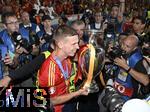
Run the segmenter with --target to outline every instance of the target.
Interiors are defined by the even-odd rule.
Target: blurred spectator
[[[120,4],[119,5],[117,4],[113,4],[113,6],[111,8],[110,14],[108,18],[107,18],[109,23],[113,24],[115,29],[116,34],[117,33],[121,33],[122,31],[123,16],[123,14],[125,10],[125,0],[120,0]]]
[[[52,49],[50,45],[53,43],[53,37],[54,29],[51,24],[51,18],[47,15],[46,15],[42,17],[42,28],[41,26],[42,35],[40,39],[40,48],[41,52],[48,51],[46,50],[52,51]]]
[[[81,20],[83,20],[85,24],[85,29],[91,29],[91,24],[92,24],[94,20],[93,13],[90,9],[86,9],[83,14]]]
[[[66,0],[63,4],[63,8],[64,14],[69,15],[73,14],[73,8],[72,1],[70,0]]]
[[[85,29],[85,23],[81,20],[76,20],[72,22],[71,27],[75,29],[77,32],[79,36],[79,46],[81,46],[87,43],[88,43],[88,37],[85,33],[84,31]]]
[[[63,14],[59,17],[58,18],[58,23],[59,27],[61,25],[68,25],[69,23],[69,22],[68,18],[64,15]]]
[[[11,6],[10,1],[6,0],[7,1],[3,2],[2,13],[8,12],[12,12],[13,11],[13,7]]]
[[[98,12],[100,13],[95,13],[94,18],[95,16],[95,21],[92,25],[91,23],[91,29],[95,29],[103,31],[107,28],[107,18],[105,21],[105,18],[103,14],[101,13],[103,12]]]
[[[145,28],[146,22],[145,18],[141,16],[138,16],[134,18],[133,21],[133,32],[138,36],[139,40],[139,45],[142,45],[143,44],[143,40],[142,36],[144,32]]]
[[[36,24],[31,22],[30,19],[29,13],[25,11],[24,10],[21,14],[21,20],[22,20],[20,24],[20,30],[25,30],[25,28],[27,32],[26,33],[28,36],[29,37],[28,40],[31,44],[33,46],[32,53],[34,55],[38,55],[39,51],[38,45],[39,43],[39,38],[40,38],[42,34],[41,35],[42,31],[41,33],[39,26]]]
[[[63,5],[62,1],[58,0],[55,2],[55,10],[58,15],[61,15],[63,12]]]

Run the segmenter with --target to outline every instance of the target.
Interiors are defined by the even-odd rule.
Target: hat
[[[51,19],[49,15],[45,15],[42,17],[42,21],[48,20],[52,20]]]

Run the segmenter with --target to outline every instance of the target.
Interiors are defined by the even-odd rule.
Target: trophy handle
[[[83,88],[87,88],[85,87],[89,88],[93,78],[94,65],[95,55],[95,49],[92,44],[89,44],[87,45],[90,50],[90,58],[89,69],[87,77],[87,80],[86,80],[84,85]]]

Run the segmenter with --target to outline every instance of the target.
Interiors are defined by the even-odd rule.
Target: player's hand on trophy
[[[79,95],[88,95],[89,93],[89,92],[88,88],[84,87],[86,88],[82,88],[78,90]]]

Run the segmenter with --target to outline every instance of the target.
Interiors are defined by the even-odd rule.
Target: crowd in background
[[[19,18],[22,9],[23,10],[28,12],[34,16],[33,14],[39,14],[39,11],[47,14],[52,12],[56,16],[60,16],[61,14],[70,15],[75,14],[79,14],[85,12],[86,9],[88,9],[92,10],[93,13],[102,11],[103,12],[107,14],[111,9],[112,4],[118,4],[119,2],[119,0],[111,0],[113,1],[105,0],[5,0],[7,1],[1,0],[0,3],[0,8],[1,14],[6,11],[14,11],[17,15]],[[136,10],[141,16],[141,14],[143,15],[149,7],[150,1],[148,0],[141,0],[138,2],[135,1],[137,0],[127,0],[125,10],[126,14],[131,15],[136,14]],[[134,12],[135,10],[135,14]]]

